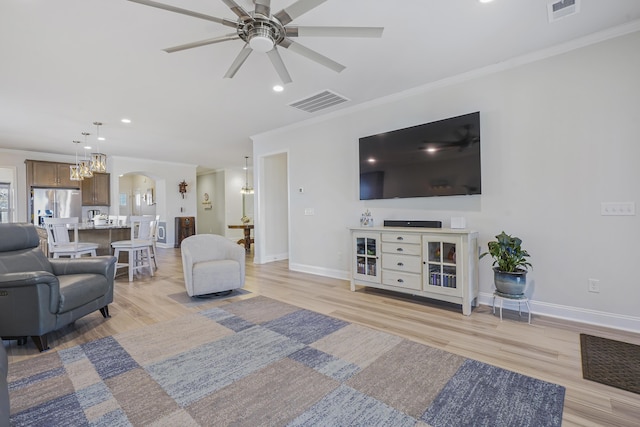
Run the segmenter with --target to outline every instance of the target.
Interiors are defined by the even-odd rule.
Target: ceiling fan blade
[[[245,20],[251,19],[251,17],[247,11],[241,6],[233,0],[222,0],[236,15],[244,21]]]
[[[283,9],[274,15],[282,24],[282,25],[286,25],[298,17],[325,2],[327,0],[299,0]]]
[[[239,69],[243,64],[246,60],[252,51],[252,49],[247,45],[245,45],[236,58],[224,76],[224,78],[233,78]]]
[[[335,71],[339,73],[346,68],[343,64],[338,63],[319,53],[289,39],[285,38],[279,45],[301,55]]]
[[[168,5],[149,0],[130,0],[128,1],[161,9],[194,17],[214,22],[231,27],[236,28],[237,26],[236,22],[223,18],[219,18],[212,16]]]
[[[272,0],[255,0],[255,12],[256,14],[260,14],[268,18],[270,17],[271,9],[270,5],[271,1]]]
[[[384,28],[385,27],[347,27],[325,26],[290,26],[286,28],[286,37],[351,37],[374,38],[381,38]]]
[[[275,46],[274,48],[266,53],[271,61],[283,84],[287,84],[293,82],[280,55]]]
[[[240,39],[236,32],[222,36],[189,43],[164,49],[163,50],[168,53],[171,53],[184,50],[208,45],[226,41]]]

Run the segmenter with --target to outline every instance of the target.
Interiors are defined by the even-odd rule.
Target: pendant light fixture
[[[70,165],[70,180],[73,181],[81,181],[83,180],[78,159],[77,145],[81,143],[81,141],[77,141],[75,140],[72,142],[76,145],[75,154],[76,161],[74,165]]]
[[[245,168],[244,166],[245,172],[245,184],[242,188],[241,190],[241,194],[251,194],[255,193],[253,187],[249,186],[248,179],[248,156],[245,156]]]
[[[91,161],[87,157],[87,150],[91,148],[87,144],[87,136],[91,134],[87,132],[81,132],[84,137],[84,159],[79,161],[80,175],[84,178],[93,178],[93,173],[91,169]]]
[[[100,153],[100,144],[101,138],[99,132],[100,126],[104,123],[96,121],[92,123],[96,126],[97,132],[96,131],[97,139],[97,152],[91,153],[91,166],[90,168],[92,172],[98,172],[102,173],[106,172],[107,167],[106,166],[107,158],[106,154]]]

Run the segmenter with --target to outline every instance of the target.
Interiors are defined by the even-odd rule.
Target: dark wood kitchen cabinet
[[[85,178],[82,182],[82,206],[110,206],[110,173],[100,173],[94,172],[92,178]]]
[[[25,160],[27,175],[27,186],[30,190],[31,187],[64,188],[80,188],[80,182],[70,180],[70,163],[62,163],[45,161],[29,160]]]

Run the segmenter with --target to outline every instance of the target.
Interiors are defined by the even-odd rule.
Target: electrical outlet
[[[601,202],[601,215],[606,216],[635,216],[635,202]]]
[[[588,279],[588,291],[594,293],[598,293],[600,292],[599,281],[598,279]]]

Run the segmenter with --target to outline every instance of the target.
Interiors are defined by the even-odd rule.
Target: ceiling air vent
[[[326,90],[309,97],[289,104],[292,107],[307,112],[311,113],[337,105],[350,100],[329,90]]]
[[[571,15],[577,14],[580,10],[580,0],[559,0],[548,3],[548,14],[549,22],[553,22]]]

